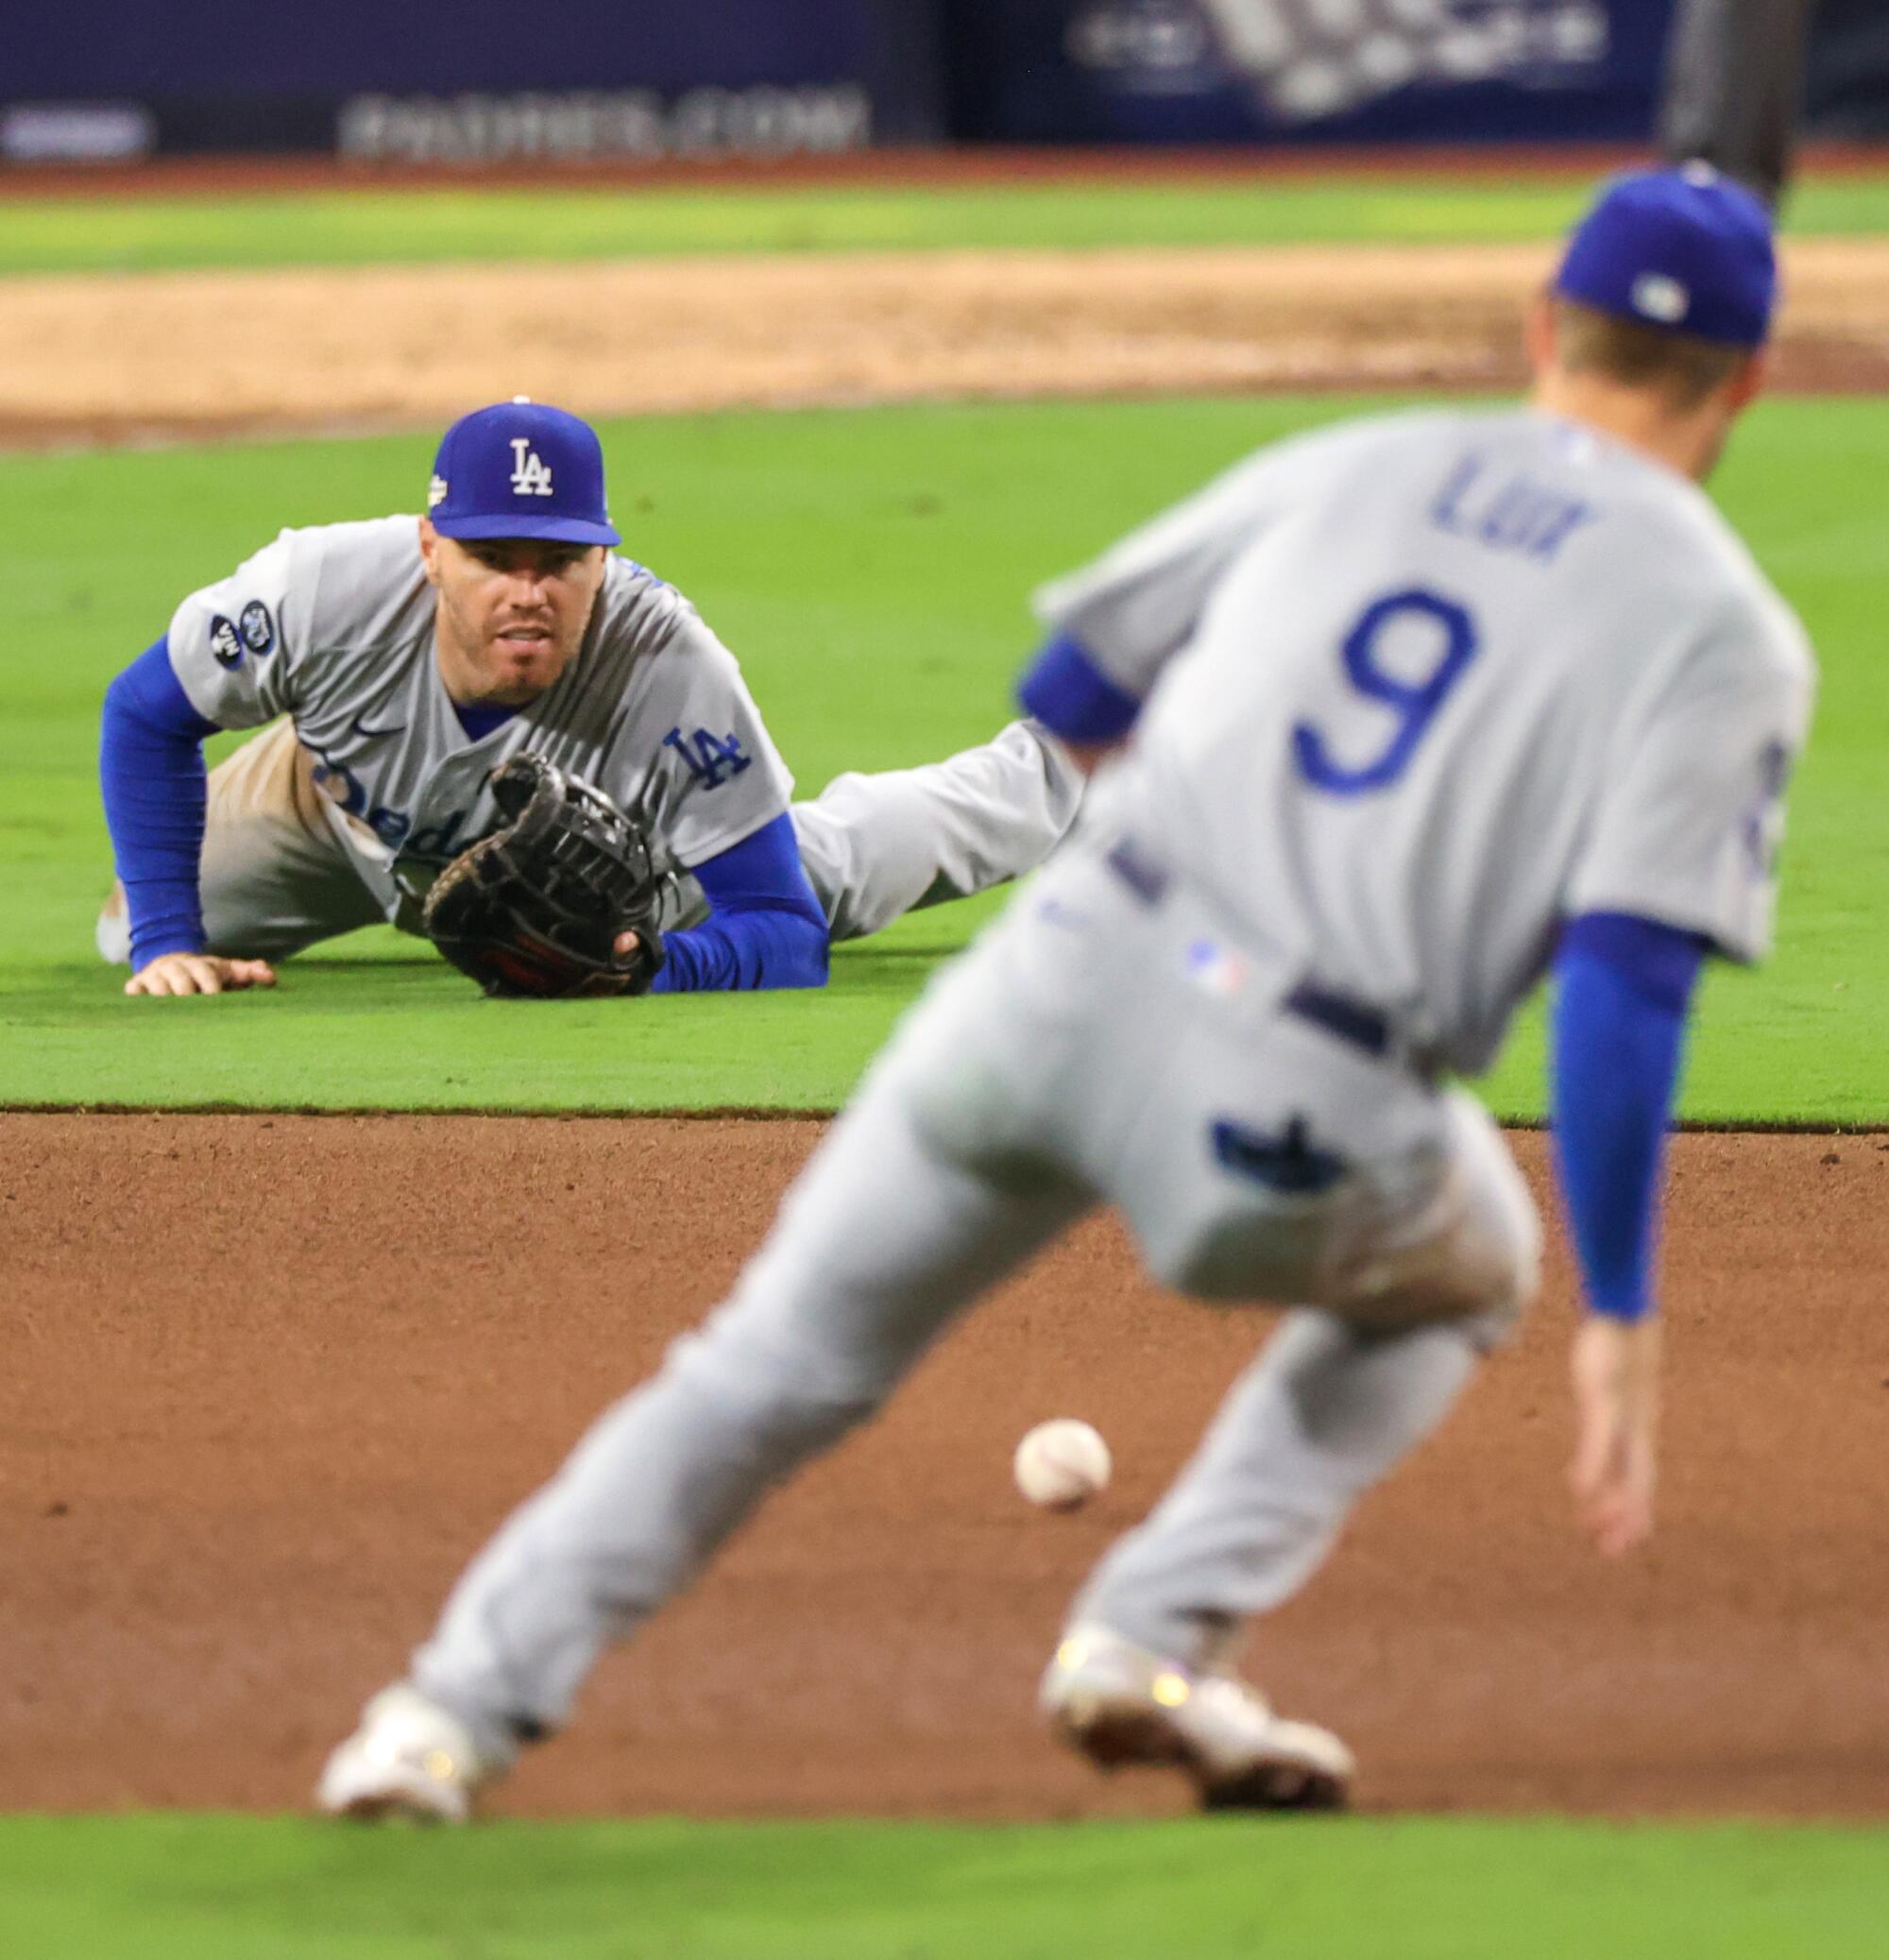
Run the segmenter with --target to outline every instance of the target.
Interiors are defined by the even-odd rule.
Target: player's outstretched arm
[[[1554,1118],[1557,1170],[1590,1313],[1574,1345],[1573,1376],[1577,1436],[1569,1479],[1583,1524],[1604,1554],[1618,1556],[1643,1540],[1652,1530],[1657,1465],[1659,1348],[1652,1269],[1666,1133],[1676,1090],[1687,1011],[1705,946],[1696,936],[1651,920],[1621,913],[1590,913],[1566,927],[1556,960]]]
[[[184,693],[170,659],[167,639],[161,639],[114,679],[105,696],[100,737],[100,791],[129,913],[133,976],[123,991],[133,998],[211,995],[274,983],[275,975],[264,962],[225,959],[206,954],[197,879],[208,796],[201,741],[216,725],[199,715]]]

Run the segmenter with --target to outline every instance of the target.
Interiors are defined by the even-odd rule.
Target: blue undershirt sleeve
[[[134,972],[165,952],[201,950],[205,943],[199,895],[199,863],[206,820],[207,780],[201,742],[217,728],[192,707],[172,667],[166,639],[162,639],[113,679],[106,693],[101,722],[99,770],[104,808],[117,871],[128,900]]]
[[[1552,1031],[1554,1137],[1558,1178],[1589,1304],[1594,1311],[1631,1322],[1654,1308],[1653,1264],[1665,1138],[1676,1099],[1689,1003],[1707,945],[1699,936],[1634,915],[1596,912],[1574,918],[1563,930],[1555,961],[1556,991]]]
[[[1025,711],[1064,741],[1087,744],[1114,742],[1127,734],[1140,712],[1141,700],[1104,673],[1088,651],[1074,638],[1063,634],[1047,642],[1018,683],[1017,698]]]
[[[711,917],[703,925],[665,935],[665,963],[650,990],[655,993],[822,987],[827,980],[829,933],[827,921],[805,872],[791,817],[784,813],[733,847],[691,869],[710,905]]]

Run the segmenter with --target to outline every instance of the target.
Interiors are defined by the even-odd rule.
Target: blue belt
[[[1284,1010],[1377,1059],[1383,1060],[1391,1049],[1391,1028],[1386,1015],[1362,1002],[1307,981],[1300,981],[1280,1002]]]

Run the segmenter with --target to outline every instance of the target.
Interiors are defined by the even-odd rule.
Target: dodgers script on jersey
[[[204,717],[227,728],[252,727],[287,712],[315,766],[338,837],[391,914],[401,893],[418,896],[444,864],[499,821],[485,780],[505,757],[529,747],[604,791],[644,826],[656,854],[672,869],[698,864],[737,844],[787,810],[791,783],[733,658],[681,594],[626,558],[612,554],[582,650],[554,685],[491,733],[470,741],[445,690],[434,652],[434,594],[423,576],[416,518],[403,516],[284,532],[226,579],[184,599],[169,626],[170,658],[187,696]]]
[[[1699,934],[1739,961],[1768,948],[1782,791],[1807,728],[1814,669],[1803,631],[1702,491],[1660,463],[1535,411],[1411,415],[1353,424],[1263,452],[1039,598],[1039,609],[1133,692],[1154,690],[1126,758],[1097,786],[1088,818],[1142,841],[1217,908],[1237,946],[1387,1010],[1410,1050],[1468,1072],[1492,1061],[1513,1010],[1542,973],[1558,922],[1587,912],[1634,912]]]

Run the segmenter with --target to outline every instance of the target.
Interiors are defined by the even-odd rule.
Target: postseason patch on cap
[[[1663,325],[1676,327],[1684,322],[1691,305],[1689,291],[1680,281],[1663,273],[1646,272],[1634,281],[1630,298],[1634,311],[1646,318]]]

